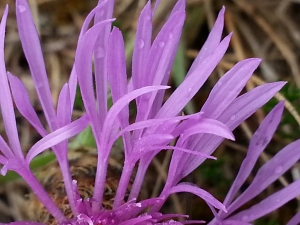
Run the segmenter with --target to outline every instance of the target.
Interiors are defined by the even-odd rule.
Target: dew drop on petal
[[[277,166],[275,169],[275,173],[278,174],[282,172],[283,168],[282,166]]]
[[[164,42],[160,42],[159,45],[161,48],[165,46],[165,43]]]
[[[144,47],[145,43],[143,39],[140,39],[138,42],[138,48],[142,49]]]
[[[26,11],[26,6],[25,6],[21,4],[20,3],[17,7],[20,13],[22,13]]]
[[[2,176],[5,176],[8,170],[7,165],[4,165],[1,170],[0,172]]]
[[[192,88],[190,88],[189,87],[188,92],[191,92]]]
[[[169,39],[171,39],[175,36],[174,35],[171,31],[169,34]]]
[[[221,86],[222,84],[221,80],[220,82],[219,80],[217,83],[218,86]]]
[[[232,115],[230,118],[230,120],[235,120],[236,116],[237,115]]]

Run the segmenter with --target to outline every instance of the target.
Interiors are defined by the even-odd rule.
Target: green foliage
[[[201,176],[204,180],[205,184],[212,187],[217,187],[218,193],[219,193],[225,196],[230,187],[232,180],[228,179],[224,174],[223,168],[225,163],[227,163],[225,158],[223,156],[222,158],[218,158],[218,160],[206,160],[198,169],[200,172]]]

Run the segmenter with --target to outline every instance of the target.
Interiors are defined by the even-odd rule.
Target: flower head
[[[224,20],[224,7],[220,12],[211,33],[188,72],[184,81],[164,103],[164,96],[179,41],[185,17],[185,0],[179,0],[174,7],[169,18],[152,43],[152,17],[157,6],[152,11],[150,2],[142,9],[138,24],[132,62],[132,73],[129,82],[126,72],[126,64],[123,36],[118,28],[111,29],[112,13],[114,4],[114,0],[102,0],[95,9],[91,11],[84,23],[79,37],[74,66],[68,83],[62,88],[56,112],[53,105],[38,37],[31,15],[27,0],[16,0],[18,27],[21,41],[50,130],[49,135],[41,124],[30,102],[25,88],[19,79],[6,72],[4,65],[4,32],[8,8],[6,9],[0,26],[0,74],[1,78],[0,101],[5,126],[9,140],[9,146],[0,138],[2,173],[5,174],[6,170],[14,170],[26,180],[42,202],[59,224],[99,224],[106,225],[181,224],[189,222],[176,222],[175,218],[188,216],[173,214],[161,214],[160,210],[167,198],[172,194],[182,192],[189,192],[203,199],[215,213],[215,207],[221,211],[216,216],[218,222],[240,218],[236,216],[230,216],[236,208],[253,197],[246,193],[247,198],[231,202],[240,184],[234,183],[227,200],[223,204],[206,191],[190,183],[180,181],[194,170],[206,159],[215,159],[211,154],[225,138],[234,139],[232,131],[272,97],[285,83],[279,82],[262,85],[245,94],[238,96],[252,74],[259,64],[261,59],[247,59],[238,63],[220,79],[211,92],[200,112],[191,115],[181,116],[181,111],[199,90],[222,58],[228,47],[231,34],[222,39]],[[88,199],[83,199],[79,196],[76,180],[72,180],[67,158],[67,139],[73,136],[86,127],[89,121],[97,144],[97,169],[93,196]],[[73,217],[67,219],[58,208],[35,178],[29,168],[30,161],[38,154],[51,146],[61,168],[68,199]],[[154,157],[162,150],[173,150],[166,183],[160,195],[155,198],[138,200],[147,169]],[[110,152],[115,142],[119,137],[123,142],[125,158],[122,172],[114,200],[112,209],[107,209],[101,205],[105,194],[105,186]],[[18,139],[12,102],[12,95],[19,111],[37,130],[43,138],[33,146],[26,156],[23,155]],[[71,120],[77,77],[87,115],[73,122]],[[129,122],[129,104],[131,100],[135,102],[137,110],[134,123]],[[262,144],[258,149],[250,146],[251,155],[244,160],[252,161],[253,153],[256,157],[264,148]],[[138,168],[128,198],[125,198],[131,177],[138,163]],[[240,176],[244,179],[251,169],[242,167]],[[110,91],[114,105],[108,109],[107,97]],[[272,112],[279,118],[277,111],[282,104]],[[93,18],[95,22],[91,29],[89,26]],[[265,140],[269,140],[273,133],[269,133]],[[193,223],[202,223],[202,221],[193,221]],[[252,141],[257,142],[258,137]]]

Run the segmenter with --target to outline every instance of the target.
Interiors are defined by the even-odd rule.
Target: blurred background
[[[275,98],[235,130],[236,142],[225,141],[214,154],[219,159],[215,161],[207,161],[187,179],[208,191],[222,201],[228,191],[242,161],[246,154],[249,141],[253,133],[268,112],[279,100],[286,100],[286,108],[282,121],[278,130],[267,150],[262,154],[256,168],[258,168],[284,146],[300,137],[299,132],[300,68],[299,60],[300,54],[300,0],[187,0],[187,16],[181,41],[175,62],[170,83],[174,89],[184,78],[187,71],[207,37],[223,4],[226,8],[224,36],[230,32],[234,32],[229,49],[217,68],[190,104],[185,108],[185,113],[192,113],[200,110],[210,91],[219,78],[237,62],[245,58],[258,57],[263,59],[262,63],[248,83],[244,91],[248,91],[261,84],[273,81],[284,80],[289,82]],[[77,41],[81,26],[86,16],[92,8],[97,5],[97,0],[29,0],[40,38],[52,91],[54,104],[56,102],[62,85],[67,81],[73,64]],[[20,44],[17,28],[15,14],[14,0],[0,0],[0,14],[2,15],[6,3],[10,7],[7,28],[5,48],[6,64],[7,70],[20,77],[28,89],[37,112],[42,113],[34,88],[29,69]],[[116,6],[114,16],[118,19],[113,23],[122,30],[125,39],[128,70],[130,76],[131,56],[139,13],[145,4],[147,0],[116,0]],[[209,221],[213,216],[203,201],[186,194],[172,197],[164,210],[193,215],[191,219],[201,219]],[[147,191],[150,195],[157,195],[164,181],[170,153],[158,155],[151,168],[147,179],[156,184]],[[296,212],[300,205],[300,201],[294,200],[279,210],[259,220],[256,224],[266,224],[270,225],[283,224]],[[293,169],[288,172],[252,202],[245,206],[246,208],[257,202],[296,179],[300,176],[300,165],[295,165]],[[24,150],[29,149],[34,142],[40,138],[33,128],[17,113],[19,131]],[[154,35],[158,32],[167,18],[177,0],[162,0],[154,18]],[[18,204],[7,198],[7,190],[17,189],[22,194],[27,192],[4,179],[0,188],[0,213],[5,214],[5,205]],[[82,108],[79,101],[76,105],[75,116],[82,115]],[[3,215],[3,221],[9,221],[11,216]],[[247,180],[248,185],[255,175],[255,171]],[[3,125],[0,121],[0,132],[4,131]]]

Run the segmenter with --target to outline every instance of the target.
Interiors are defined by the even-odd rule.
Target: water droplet
[[[268,142],[268,141],[267,137],[262,137],[257,141],[257,145],[262,146],[266,145]]]
[[[138,48],[142,49],[144,47],[145,43],[143,39],[140,39],[138,42]]]
[[[230,118],[230,120],[235,120],[236,116],[237,115],[232,115]]]
[[[99,47],[96,52],[96,58],[103,58],[105,55],[105,51],[103,47]]]
[[[220,82],[219,80],[217,83],[218,86],[221,86],[222,84],[221,80]]]
[[[275,168],[275,173],[278,174],[282,172],[283,168],[282,166],[279,166]]]
[[[190,88],[189,87],[188,92],[191,92],[192,88]]]
[[[171,39],[175,36],[174,35],[171,31],[169,34],[169,39]]]
[[[21,4],[20,3],[17,7],[20,13],[22,13],[26,11],[26,6],[25,6]]]
[[[164,42],[160,42],[159,45],[161,48],[165,46],[165,43]]]
[[[246,215],[242,217],[243,222],[244,221],[247,221],[249,217],[249,216]]]

